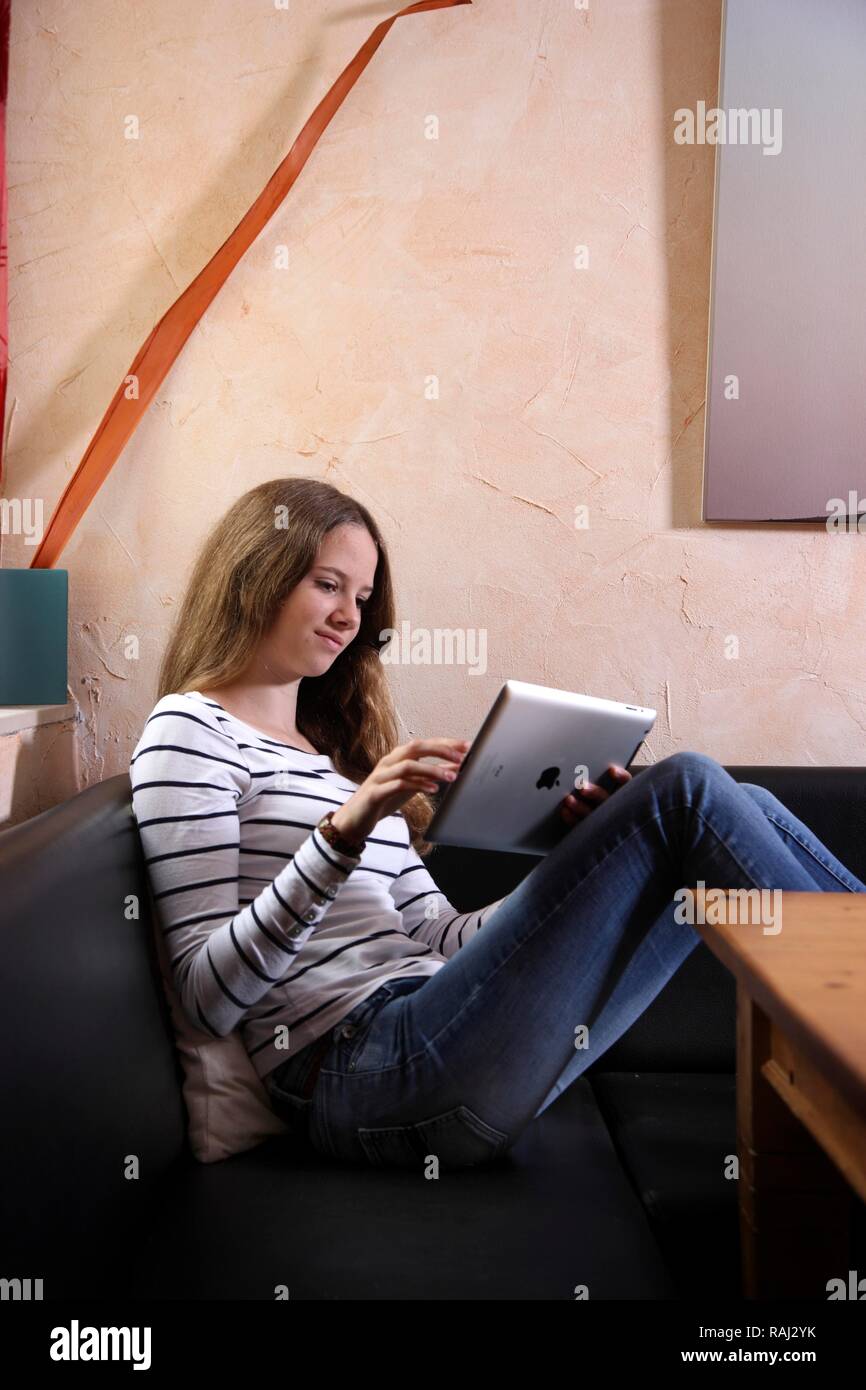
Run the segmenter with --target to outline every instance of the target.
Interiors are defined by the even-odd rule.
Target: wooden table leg
[[[846,1276],[850,1267],[854,1193],[811,1133],[790,1110],[767,1078],[773,1062],[773,1031],[770,1021],[739,982],[737,988],[737,1142],[739,1161],[739,1198],[743,1297],[749,1299],[794,1297],[827,1300],[827,1280]]]

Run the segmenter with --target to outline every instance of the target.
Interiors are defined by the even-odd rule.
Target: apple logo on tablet
[[[559,781],[560,767],[552,766],[545,769],[541,774],[536,784],[536,789],[543,789],[547,790],[559,785]]]

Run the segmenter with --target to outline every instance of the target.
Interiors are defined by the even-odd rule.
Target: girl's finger
[[[609,796],[608,792],[597,784],[587,782],[582,788],[576,788],[573,794],[580,798],[596,803],[601,802]]]

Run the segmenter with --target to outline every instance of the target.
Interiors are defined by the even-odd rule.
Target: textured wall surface
[[[243,490],[281,473],[320,476],[355,494],[377,515],[391,545],[400,619],[414,630],[458,629],[486,644],[484,670],[454,659],[390,668],[404,734],[471,736],[503,680],[511,677],[656,705],[660,713],[643,760],[693,747],[726,762],[866,763],[860,632],[866,595],[859,538],[831,538],[813,526],[705,527],[700,517],[714,148],[673,142],[673,111],[717,98],[721,0],[592,0],[584,12],[564,0],[478,0],[471,6],[399,20],[328,129],[289,196],[213,303],[60,559],[70,576],[70,689],[78,720],[0,741],[4,823],[19,821],[124,768],[155,696],[157,666],[193,553],[206,530]],[[167,308],[229,234],[289,148],[302,123],[378,20],[401,6],[294,0],[286,11],[268,3],[89,0],[85,6],[48,1],[13,7],[9,126],[11,355],[7,495],[44,497],[46,522],[138,348]],[[28,566],[33,548],[5,535],[3,566]],[[125,139],[127,116],[138,117],[139,139]]]

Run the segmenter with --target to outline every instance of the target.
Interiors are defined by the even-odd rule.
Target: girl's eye
[[[324,581],[316,581],[319,586],[323,588],[328,592],[336,592],[337,585]],[[369,600],[365,599],[359,599],[358,602],[359,607],[364,607]]]

